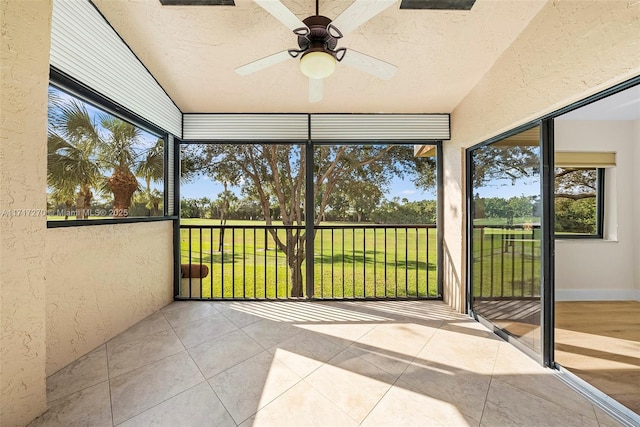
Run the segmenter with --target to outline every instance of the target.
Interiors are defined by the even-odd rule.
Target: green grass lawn
[[[531,230],[508,230],[497,228],[474,229],[473,244],[473,293],[475,297],[527,297],[540,295],[540,247],[541,241],[539,229]]]
[[[388,229],[385,236],[384,230],[334,229],[316,231],[314,254],[314,296],[321,298],[356,298],[380,296],[417,297],[436,296],[436,229]],[[287,298],[290,294],[290,276],[284,252],[277,250],[272,236],[263,229],[243,229],[242,226],[264,226],[264,221],[228,221],[220,251],[220,229],[181,229],[181,245],[182,263],[203,263],[209,267],[210,273],[202,282],[202,297],[207,298]],[[219,225],[219,220],[183,219],[181,225]],[[278,230],[278,236],[285,241],[285,230]],[[322,225],[337,225],[337,223],[323,223]]]

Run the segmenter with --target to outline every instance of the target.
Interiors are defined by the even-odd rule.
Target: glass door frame
[[[554,226],[553,222],[554,214],[553,194],[554,190],[553,175],[554,167],[553,160],[553,118],[545,118],[529,122],[471,147],[465,149],[466,231],[466,310],[468,314],[488,327],[495,333],[505,340],[511,343],[526,354],[545,366],[552,367],[554,358],[554,321],[553,317],[554,309]],[[476,150],[490,145],[535,127],[540,127],[540,197],[542,209],[541,215],[540,294],[541,313],[540,318],[540,340],[541,346],[539,354],[475,311],[473,305],[473,225],[474,213],[473,204],[473,154]]]

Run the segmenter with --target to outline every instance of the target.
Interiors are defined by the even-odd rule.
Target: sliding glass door
[[[468,249],[470,269],[469,284],[470,307],[473,314],[487,321],[508,338],[516,341],[536,355],[542,355],[542,321],[543,235],[542,231],[543,215],[541,126],[535,126],[470,150],[468,156],[469,245]]]

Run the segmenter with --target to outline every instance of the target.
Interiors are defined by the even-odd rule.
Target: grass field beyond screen
[[[436,281],[436,228],[426,229],[387,229],[385,234],[385,229],[348,229],[317,230],[314,244],[314,296],[319,298],[408,297],[433,297],[437,296]],[[265,221],[227,221],[220,251],[220,229],[181,229],[181,263],[201,263],[209,266],[210,272],[202,282],[202,298],[285,298],[290,296],[290,276],[284,251],[277,250],[272,236],[263,228],[247,229],[242,226],[265,226]],[[219,226],[219,220],[183,219],[181,225]],[[333,223],[321,223],[322,226],[338,225],[359,227],[365,224]],[[284,242],[286,230],[278,230],[278,237]],[[303,263],[303,276],[307,266]]]

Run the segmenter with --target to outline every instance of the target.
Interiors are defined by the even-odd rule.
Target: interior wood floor
[[[593,385],[635,412],[640,414],[640,301],[591,301],[587,302],[556,302],[555,360],[566,369]]]

